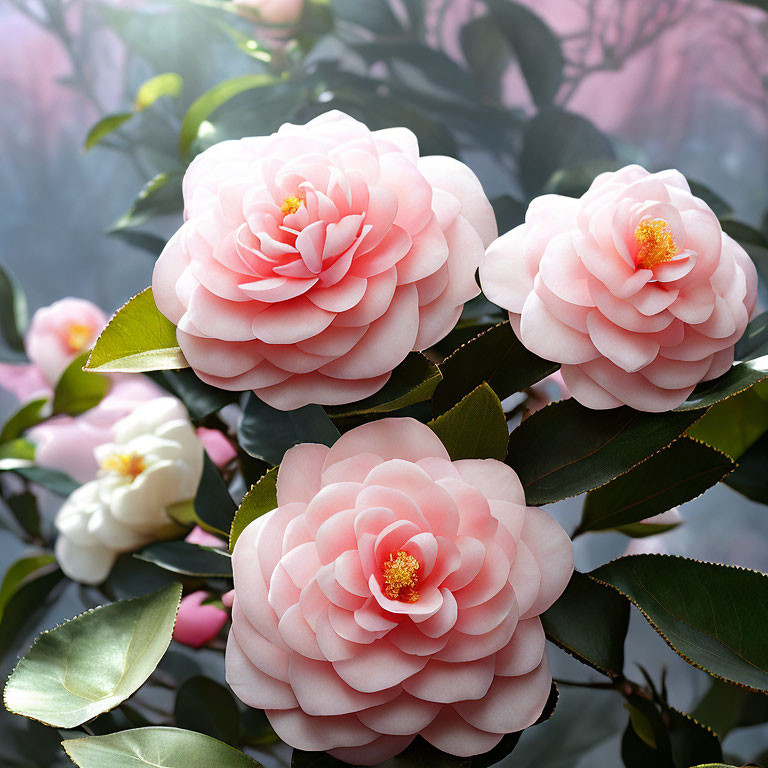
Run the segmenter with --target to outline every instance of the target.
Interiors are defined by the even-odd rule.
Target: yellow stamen
[[[301,207],[302,199],[296,196],[291,196],[286,198],[282,205],[281,210],[284,215],[294,214]]]
[[[74,322],[67,329],[67,344],[71,353],[78,353],[85,349],[91,340],[93,334],[93,330],[90,326]]]
[[[413,555],[401,550],[394,555],[390,554],[388,560],[383,563],[384,595],[391,600],[399,600],[405,602],[415,602],[420,597],[415,588],[418,582],[417,572],[420,566],[418,561]]]
[[[104,459],[101,463],[101,468],[107,471],[114,472],[122,476],[133,480],[145,470],[146,466],[143,457],[135,452],[130,454],[114,454]]]
[[[669,261],[678,253],[672,231],[668,223],[662,219],[644,219],[635,230],[634,237],[640,246],[636,262],[638,267],[645,269],[651,269],[658,265]]]

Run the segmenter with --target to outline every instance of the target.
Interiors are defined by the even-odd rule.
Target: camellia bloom
[[[107,318],[99,307],[87,300],[76,298],[64,298],[36,311],[32,318],[25,341],[28,358],[39,368],[51,386],[55,385],[62,372],[77,356],[90,349],[107,322]]]
[[[205,591],[199,590],[183,597],[180,603],[173,635],[175,641],[194,648],[199,648],[214,639],[227,621],[228,615],[226,611],[213,604],[201,605],[208,596]]]
[[[563,592],[573,570],[572,541],[546,512],[526,506],[522,487],[513,469],[498,460],[451,460],[442,443],[428,427],[414,420],[389,418],[365,424],[344,434],[332,448],[313,444],[297,445],[285,454],[277,479],[277,508],[245,527],[233,552],[234,593],[226,662],[228,683],[245,704],[263,709],[281,739],[303,750],[329,750],[333,756],[354,764],[373,765],[401,751],[419,734],[442,751],[457,755],[479,754],[497,745],[503,734],[527,728],[539,718],[549,696],[551,679],[540,615]]]
[[[59,534],[54,550],[64,574],[77,581],[96,584],[104,580],[120,552],[132,551],[179,529],[167,513],[167,506],[194,499],[201,476],[203,464],[203,447],[181,403],[175,399],[163,397],[144,403],[115,425],[112,442],[98,446],[94,451],[101,468],[98,477],[73,492],[58,512],[55,521]]]
[[[269,24],[287,24],[295,22],[300,18],[303,8],[304,0],[234,0],[234,5],[248,13],[256,13],[259,20],[263,21]]]
[[[602,409],[627,404],[639,410],[661,412],[680,406],[698,383],[724,374],[733,362],[733,347],[744,331],[756,302],[757,281],[755,268],[745,251],[722,230],[716,216],[704,202],[692,194],[683,176],[674,170],[651,174],[636,165],[598,176],[580,200],[550,194],[532,201],[524,223],[498,239],[488,250],[480,274],[483,291],[490,300],[509,311],[511,324],[524,346],[541,357],[562,363],[563,381],[574,398],[588,407]]]
[[[340,112],[329,112],[302,126],[286,124],[273,136],[221,142],[194,159],[184,177],[185,223],[162,252],[153,273],[153,293],[159,310],[178,326],[177,337],[185,357],[201,379],[221,389],[253,391],[268,404],[285,411],[311,403],[340,404],[355,401],[378,391],[409,352],[432,346],[453,328],[465,302],[479,293],[474,274],[497,230],[492,209],[475,175],[457,160],[436,156],[420,158],[416,137],[404,127],[372,132],[363,124]]]

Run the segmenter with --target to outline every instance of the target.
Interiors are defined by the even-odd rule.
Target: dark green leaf
[[[428,423],[429,427],[438,435],[453,460],[472,458],[492,458],[503,460],[507,452],[508,431],[506,419],[500,400],[494,391],[487,383],[482,383],[447,411]]]
[[[139,226],[156,216],[167,214],[180,213],[183,208],[183,202],[181,186],[182,173],[160,173],[147,182],[131,207],[109,230],[109,234],[114,234],[123,230]]]
[[[480,334],[460,347],[440,365],[443,378],[435,390],[433,398],[433,413],[442,413],[484,381],[488,383],[501,400],[539,381],[559,369],[559,364],[544,360],[529,352],[516,337],[509,324],[507,320]]]
[[[156,309],[151,287],[133,297],[115,313],[97,340],[85,366],[88,370],[113,373],[125,373],[183,368],[188,366],[176,340],[176,327]]]
[[[564,59],[558,38],[539,16],[527,8],[509,0],[486,0],[495,21],[506,37],[518,61],[522,73],[535,104],[540,107],[551,104],[559,90],[563,80]]]
[[[594,180],[599,174],[609,171],[616,171],[620,166],[620,162],[608,158],[604,158],[582,165],[555,171],[548,180],[543,191],[546,194],[557,194],[577,198],[581,197],[589,188]]]
[[[408,355],[403,363],[396,367],[389,380],[379,392],[363,400],[342,406],[329,407],[325,409],[332,418],[339,418],[391,412],[430,399],[441,378],[440,368],[420,353],[415,352]]]
[[[331,5],[337,20],[362,26],[381,36],[394,35],[402,32],[402,28],[392,11],[388,2],[362,3],[358,0],[331,0]]]
[[[174,710],[175,721],[179,727],[202,733],[234,746],[240,743],[240,714],[233,696],[228,689],[211,679],[203,676],[195,676],[186,680],[179,689],[176,698]]]
[[[14,517],[19,524],[28,534],[34,538],[38,538],[41,536],[40,525],[40,515],[37,498],[34,493],[28,492],[24,492],[7,497],[6,502]]]
[[[748,498],[762,504],[768,504],[768,433],[766,433],[751,446],[738,458],[738,467],[724,480],[727,485]]]
[[[62,746],[75,764],[82,768],[137,768],[142,765],[157,768],[256,768],[260,765],[241,752],[217,740],[203,734],[177,728],[153,726],[110,734],[63,741]]]
[[[709,689],[697,706],[692,715],[697,721],[710,727],[722,739],[733,729],[755,725],[768,722],[768,696],[742,687],[733,685],[718,679],[713,679]]]
[[[529,122],[525,130],[520,158],[520,171],[523,185],[528,196],[532,198],[540,193],[550,178],[556,171],[582,165],[588,162],[603,160],[613,160],[615,156],[611,143],[591,122],[581,116],[552,108],[543,110]]]
[[[338,429],[334,426],[323,407],[318,405],[308,405],[292,411],[283,411],[272,408],[253,394],[249,394],[243,415],[238,428],[238,436],[241,447],[252,456],[274,464],[280,463],[285,452],[296,444],[308,442],[331,446],[339,436]]]
[[[726,216],[732,212],[732,207],[728,202],[717,193],[707,186],[701,183],[688,178],[688,182],[692,193],[699,198],[706,202],[707,204],[719,218]]]
[[[699,384],[685,402],[674,410],[681,411],[703,409],[741,392],[758,382],[768,378],[768,356],[735,364],[728,372],[713,380]]]
[[[115,707],[139,688],[154,670],[169,645],[181,596],[181,585],[173,584],[148,596],[114,603],[91,610],[39,636],[17,666],[9,679],[4,692],[4,703],[9,710],[56,727],[71,728]]]
[[[88,133],[83,146],[84,152],[98,144],[107,136],[133,117],[134,112],[124,112],[115,114],[107,115],[92,126]]]
[[[23,477],[30,481],[43,487],[62,497],[68,496],[81,485],[64,473],[58,470],[33,464],[31,461],[18,459],[0,459],[0,471],[10,471]]]
[[[231,528],[229,542],[230,552],[234,550],[235,543],[242,532],[255,519],[277,507],[276,485],[278,468],[273,467],[248,491],[236,513]]]
[[[0,336],[8,347],[19,357],[25,358],[24,333],[27,327],[28,319],[28,314],[26,298],[19,285],[4,268],[0,265]]]
[[[527,204],[509,195],[502,195],[492,199],[491,201],[498,227],[499,232],[507,232],[524,222],[527,208]]]
[[[629,602],[612,590],[602,585],[587,575],[575,571],[565,591],[552,607],[540,617],[548,638],[558,646],[582,662],[607,675],[614,677],[621,675],[624,663],[624,644],[629,622]]]
[[[193,142],[196,139],[201,126],[213,112],[234,97],[246,91],[274,84],[276,80],[274,76],[269,74],[247,74],[221,82],[206,92],[192,103],[184,116],[180,130],[178,147],[180,156],[184,158],[188,155]]]
[[[763,312],[748,324],[743,336],[737,343],[734,352],[736,360],[740,361],[751,360],[768,354],[768,312]]]
[[[765,627],[768,620],[768,576],[742,568],[695,561],[680,557],[657,555],[638,555],[618,559],[592,572],[592,576],[616,589],[631,600],[672,648],[689,663],[715,676],[762,691],[768,691],[768,646],[765,642]]]
[[[721,224],[724,231],[733,238],[744,245],[748,244],[760,246],[762,248],[768,248],[768,240],[763,233],[748,224],[726,217],[721,219]]]
[[[121,229],[111,230],[108,234],[132,246],[146,251],[155,257],[159,256],[166,244],[166,240],[156,235],[138,230],[125,228],[127,229]]]
[[[20,437],[25,430],[39,423],[42,419],[42,411],[47,402],[47,398],[39,398],[31,401],[20,406],[8,419],[0,432],[0,443],[5,443]]]
[[[606,530],[634,523],[664,512],[696,497],[725,477],[735,466],[732,460],[722,452],[684,436],[624,474],[587,494],[582,517],[577,533]]]
[[[55,557],[49,553],[45,553],[22,558],[11,565],[6,572],[0,585],[0,624],[7,604],[32,575],[37,573],[43,568],[56,562]]]
[[[227,405],[238,400],[239,394],[219,389],[209,385],[200,380],[191,368],[180,370],[167,370],[150,374],[151,379],[180,399],[188,410],[192,421],[198,424]]]
[[[164,541],[151,544],[133,556],[175,573],[203,578],[209,578],[218,577],[231,578],[232,574],[231,558],[225,551],[209,547],[201,546],[183,541]]]
[[[460,29],[460,41],[464,57],[483,94],[497,100],[501,97],[502,87],[502,78],[511,60],[511,49],[506,37],[494,17],[487,15],[472,20]],[[500,227],[501,232],[507,230]]]
[[[63,372],[56,385],[53,398],[53,413],[76,416],[98,405],[108,392],[111,385],[110,379],[106,376],[95,372],[84,371],[83,367],[88,359],[90,353],[86,353],[74,359]]]
[[[219,470],[206,453],[204,461],[203,472],[194,502],[194,511],[202,526],[212,532],[226,536],[230,528],[236,507],[225,482]]]
[[[690,427],[700,415],[697,411],[674,413],[644,413],[624,407],[601,411],[591,410],[571,399],[549,405],[529,417],[511,433],[507,461],[518,474],[524,487],[528,504],[535,505],[545,504],[582,493],[612,480],[671,443]]]

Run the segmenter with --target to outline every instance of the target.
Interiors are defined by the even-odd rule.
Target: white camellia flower
[[[114,426],[114,442],[98,446],[94,452],[101,469],[97,478],[73,492],[59,511],[55,523],[59,533],[56,545],[56,555],[64,574],[79,582],[97,584],[106,578],[119,553],[135,550],[157,539],[164,538],[178,529],[166,511],[170,505],[194,499],[202,472],[204,451],[182,403],[171,397],[162,397],[144,403]]]

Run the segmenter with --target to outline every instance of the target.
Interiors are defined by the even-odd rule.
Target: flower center
[[[417,572],[420,566],[418,561],[413,555],[401,550],[394,554],[390,554],[388,560],[383,563],[384,595],[391,600],[399,600],[405,602],[414,602],[418,600],[419,595],[415,588],[418,582]]]
[[[70,352],[76,353],[82,351],[89,343],[93,332],[90,326],[75,322],[69,325],[67,329],[66,341]]]
[[[128,454],[114,454],[104,459],[101,463],[101,468],[107,471],[114,472],[123,477],[128,478],[132,481],[146,469],[144,458],[140,455],[136,453]]]
[[[294,214],[300,208],[302,201],[301,197],[293,196],[288,196],[284,201],[281,207],[281,210],[284,215]]]
[[[644,219],[635,230],[634,237],[640,246],[636,262],[638,267],[645,269],[651,269],[657,265],[671,260],[678,252],[672,231],[668,223],[662,219]]]

